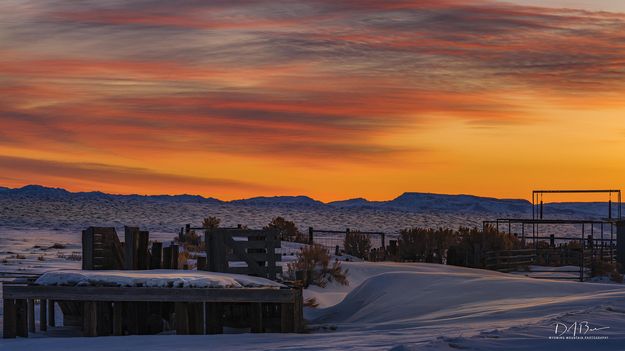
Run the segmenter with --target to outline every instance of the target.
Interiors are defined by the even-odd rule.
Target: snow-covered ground
[[[236,350],[316,350],[329,349],[352,350],[450,350],[455,349],[494,350],[527,349],[540,350],[619,350],[625,345],[625,285],[545,280],[488,271],[434,264],[412,263],[388,263],[344,262],[345,268],[349,269],[350,286],[331,285],[324,289],[314,288],[306,291],[306,296],[318,298],[323,308],[307,309],[305,313],[311,333],[305,334],[253,334],[198,336],[176,336],[170,335],[85,338],[38,338],[2,340],[0,345],[3,350],[49,350],[88,349],[93,351],[106,350],[202,350],[213,349]],[[554,340],[556,323],[561,323],[559,331],[575,322],[588,324],[590,328],[608,328],[575,335],[587,339],[567,340]],[[562,336],[573,336],[571,332]]]

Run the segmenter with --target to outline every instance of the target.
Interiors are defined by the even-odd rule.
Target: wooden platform
[[[40,330],[44,331],[50,326],[54,326],[54,315],[50,316],[50,311],[54,311],[54,303],[59,304],[64,314],[64,324],[81,327],[84,336],[128,335],[135,334],[155,334],[168,329],[175,330],[177,334],[222,334],[224,326],[238,328],[249,328],[251,332],[301,332],[303,328],[303,300],[300,288],[165,288],[131,287],[69,286],[3,285],[4,321],[4,338],[27,337],[29,332],[35,332],[35,304],[40,303]]]

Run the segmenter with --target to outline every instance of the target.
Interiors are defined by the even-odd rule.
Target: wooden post
[[[137,251],[139,235],[139,227],[131,227],[125,226],[125,243],[124,245],[125,255],[124,270],[134,270],[138,269],[138,262]]]
[[[163,251],[162,244],[161,242],[154,242],[152,243],[151,252],[151,256],[150,269],[160,269],[162,265],[162,255]]]
[[[92,301],[87,301],[83,303],[84,308],[83,317],[84,321],[83,322],[84,327],[83,331],[83,335],[87,337],[93,337],[97,336],[97,306],[96,302]]]
[[[113,335],[116,336],[121,336],[122,334],[122,323],[123,325],[122,316],[122,309],[123,303],[121,302],[114,302],[113,305]]]
[[[16,338],[17,334],[17,313],[16,300],[12,299],[3,299],[3,338],[7,339],[10,338]]]
[[[280,317],[281,331],[283,333],[290,333],[294,332],[294,318],[293,303],[282,303],[281,306],[281,319]]]
[[[251,310],[250,317],[250,325],[252,333],[263,333],[263,322],[262,303],[251,303],[250,306]]]
[[[617,234],[616,232],[616,261],[620,266],[620,272],[625,274],[625,221],[616,221]]]
[[[47,325],[48,327],[47,318],[47,301],[44,299],[40,299],[40,312],[39,310],[40,331],[47,331]]]
[[[93,270],[93,227],[90,227],[82,231],[82,270]]]
[[[197,270],[207,270],[207,258],[202,256],[198,256],[197,259]]]
[[[149,269],[150,265],[150,260],[148,248],[149,242],[149,231],[138,231],[137,238],[137,250],[136,254],[137,258],[137,265],[136,269],[143,270]]]
[[[28,337],[28,328],[27,299],[16,299],[16,331],[17,336],[24,337]]]
[[[206,334],[223,334],[223,305],[219,303],[211,302],[206,302],[205,305],[205,316],[206,330]]]
[[[205,322],[204,316],[205,308],[203,303],[189,303],[188,307],[189,319],[189,330],[190,334],[195,335],[200,335],[204,334]]]
[[[294,326],[293,327],[295,332],[302,332],[304,324],[303,311],[303,294],[301,288],[297,288],[295,291],[294,301],[293,308],[293,322]]]
[[[163,249],[163,253],[162,268],[165,269],[171,269],[172,257],[172,250],[171,246],[169,247],[164,247]]]
[[[309,231],[308,232],[309,236],[308,241],[311,246],[313,244],[314,236],[314,231],[313,227],[309,227]]]
[[[175,302],[175,319],[176,335],[189,335],[189,319],[188,308],[187,303],[181,302]]]
[[[28,299],[27,303],[28,303],[28,330],[31,334],[36,332],[35,323],[36,325],[35,314],[35,300],[33,299]]]
[[[179,246],[175,244],[171,245],[171,261],[172,259],[171,265],[171,269],[178,269],[179,250]]]
[[[53,327],[57,326],[56,325],[55,320],[55,302],[56,301],[48,299],[47,302],[48,308],[47,306],[48,318],[48,326]]]

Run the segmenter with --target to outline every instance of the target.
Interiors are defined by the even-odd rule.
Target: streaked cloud
[[[542,124],[546,117],[535,112],[541,108],[620,105],[618,97],[625,89],[625,14],[560,8],[545,8],[492,1],[322,0],[300,1],[184,1],[144,0],[133,1],[5,0],[0,8],[0,148],[53,152],[61,159],[63,154],[80,152],[80,157],[127,157],[126,164],[150,154],[172,155],[187,151],[208,159],[220,157],[249,158],[286,167],[307,163],[326,166],[333,162],[361,167],[367,163],[383,164],[390,169],[404,169],[405,160],[415,161],[442,152],[422,138],[432,128],[442,122],[489,130]],[[158,177],[162,166],[158,164],[148,173],[137,173],[137,177]],[[407,135],[415,135],[408,143],[394,140]],[[117,182],[125,182],[113,172],[104,172]]]

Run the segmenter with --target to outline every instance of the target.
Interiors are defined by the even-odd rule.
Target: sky
[[[100,190],[113,193],[168,194],[189,193],[228,199],[278,195],[306,195],[325,201],[357,197],[379,200],[391,199],[406,191],[461,193],[510,198],[529,198],[535,188],[625,188],[625,1],[560,0],[548,1],[374,0],[206,1],[124,0],[3,0],[0,4],[0,185],[12,187],[35,183],[78,191]]]

